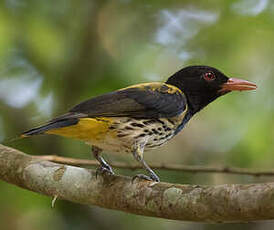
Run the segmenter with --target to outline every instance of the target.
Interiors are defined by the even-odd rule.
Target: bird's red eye
[[[203,77],[206,81],[212,81],[216,79],[216,78],[214,74],[215,73],[209,72],[208,72],[204,74]]]

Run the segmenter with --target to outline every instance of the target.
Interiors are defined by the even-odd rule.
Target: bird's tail
[[[78,118],[69,118],[67,119],[55,120],[46,124],[29,130],[22,133],[20,137],[22,138],[31,136],[36,135],[44,134],[45,133],[50,130],[55,129],[61,128],[77,124],[79,120]]]

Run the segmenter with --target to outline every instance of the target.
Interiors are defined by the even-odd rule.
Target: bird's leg
[[[98,173],[105,173],[105,172],[110,174],[114,174],[114,173],[111,167],[103,158],[100,154],[102,151],[103,150],[95,146],[92,146],[92,152],[94,157],[99,161],[100,165],[97,169],[96,172],[96,178]]]
[[[137,174],[137,175],[133,177],[133,181],[135,178],[139,178],[153,181],[160,182],[160,180],[158,176],[156,174],[147,164],[144,160],[143,156],[144,146],[145,145],[135,145],[135,146],[132,152],[135,159],[142,164],[143,168],[149,173],[149,176],[141,174]]]

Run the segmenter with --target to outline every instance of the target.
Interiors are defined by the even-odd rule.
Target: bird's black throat
[[[182,90],[182,91],[185,95],[188,103],[188,107],[192,115],[193,115],[198,112],[210,103],[219,97],[222,94],[218,94],[215,90],[198,90],[196,86],[190,87],[185,87],[185,85],[180,81],[171,78],[165,83],[173,85],[177,87]]]
[[[215,93],[210,93],[212,94],[201,92],[185,92],[186,97],[188,102],[189,109],[190,109],[193,115],[198,112],[210,103],[219,97],[221,95],[219,95]]]

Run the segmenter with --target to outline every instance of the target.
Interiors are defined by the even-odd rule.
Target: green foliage
[[[274,134],[273,70],[274,38],[274,3],[266,0],[256,1],[241,0],[229,1],[188,1],[132,1],[128,0],[112,1],[81,1],[63,0],[57,1],[7,0],[0,2],[0,140],[12,138],[24,131],[66,111],[81,100],[136,83],[148,81],[162,81],[179,69],[190,64],[203,64],[215,66],[230,76],[237,76],[256,82],[259,87],[256,92],[234,93],[219,99],[195,117],[187,126],[183,132],[161,149],[145,154],[148,161],[175,163],[210,165],[227,165],[244,167],[271,168],[273,164]],[[54,209],[50,208],[51,199],[1,183],[0,224],[4,223],[5,229],[50,229],[41,225],[48,226],[52,229],[107,229],[111,228],[128,229],[148,228],[152,229],[181,228],[181,223],[134,216],[122,213],[58,201]],[[90,158],[89,149],[84,143],[52,136],[44,136],[8,143],[12,146],[32,154],[56,154],[74,157]],[[221,175],[194,175],[163,171],[159,173],[163,180],[173,182],[210,184],[217,183],[244,183],[255,182],[261,180],[256,178]],[[134,158],[126,156],[107,156],[107,158],[131,162]],[[116,170],[124,174],[132,175],[135,173],[124,170]],[[200,228],[202,225],[195,225],[190,228]],[[189,224],[183,224],[186,229]]]

